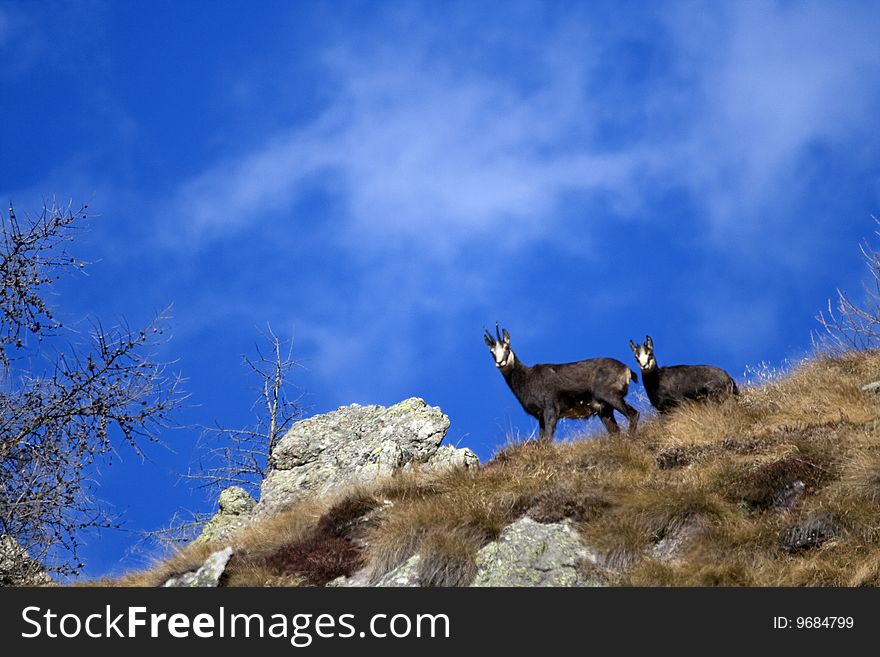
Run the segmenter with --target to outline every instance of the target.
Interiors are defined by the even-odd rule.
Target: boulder
[[[599,580],[586,574],[585,564],[595,566],[599,561],[598,555],[582,544],[576,532],[568,521],[546,524],[539,523],[528,517],[523,517],[505,528],[497,540],[484,547],[477,553],[476,560],[478,571],[472,584],[476,587],[595,586],[601,585]]]
[[[704,529],[695,518],[687,520],[670,530],[652,546],[649,553],[654,559],[677,564],[682,563],[682,555],[694,539],[698,538]]]
[[[201,567],[194,571],[190,571],[170,578],[164,583],[162,587],[217,587],[220,579],[233,552],[232,547],[226,547],[225,549],[212,553],[205,561]]]
[[[420,587],[420,578],[419,576],[421,561],[420,555],[414,555],[401,565],[376,579],[371,585],[375,587]]]
[[[773,500],[771,507],[772,510],[781,511],[792,509],[804,495],[806,491],[806,485],[802,480],[797,480],[783,487],[779,490]]]
[[[369,579],[369,568],[364,568],[348,576],[342,575],[328,582],[325,586],[328,587],[338,587],[342,588],[347,587],[366,587],[370,586]]]
[[[479,466],[479,460],[476,454],[468,448],[456,448],[450,445],[440,445],[434,453],[424,462],[418,465],[420,471],[424,472],[435,473],[441,472],[455,468],[469,468]],[[411,462],[405,468],[411,468],[413,462]]]
[[[453,467],[470,467],[479,463],[472,450],[440,446],[450,425],[448,417],[437,408],[429,406],[420,398],[411,398],[389,407],[352,405],[296,422],[271,453],[272,469],[262,484],[260,501],[255,513],[260,516],[272,513],[306,495],[323,496],[339,489],[359,484],[366,484],[387,476],[404,467],[418,467],[434,472]]]
[[[798,552],[817,548],[827,541],[838,538],[844,533],[842,528],[834,516],[828,513],[819,511],[805,515],[782,533],[782,548],[788,552]]]
[[[223,490],[219,497],[219,510],[204,526],[200,535],[195,539],[194,543],[221,541],[226,539],[250,522],[253,511],[257,503],[249,493],[239,486],[232,486]]]
[[[364,568],[347,577],[341,576],[329,582],[326,586],[335,587],[417,587],[421,585],[419,576],[421,561],[421,557],[416,554],[400,565],[380,577],[372,579],[370,567]]]

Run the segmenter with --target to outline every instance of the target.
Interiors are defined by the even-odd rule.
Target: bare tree
[[[95,321],[86,342],[65,346],[64,352],[50,349],[44,340],[62,329],[46,299],[54,282],[68,269],[82,269],[86,264],[69,255],[66,248],[86,217],[84,210],[45,206],[39,216],[18,220],[12,208],[3,220],[0,241],[0,274],[4,278],[0,298],[0,368],[3,385],[0,394],[0,533],[5,545],[14,545],[5,554],[22,554],[22,559],[4,559],[0,582],[28,581],[33,569],[41,567],[59,574],[74,574],[83,567],[77,557],[78,538],[84,529],[116,526],[117,520],[95,496],[90,466],[98,461],[109,462],[120,441],[140,454],[144,442],[156,441],[172,410],[183,400],[178,378],[168,373],[166,365],[156,361],[151,351],[162,339],[167,313],[161,313],[142,330],[121,325],[107,330]]]
[[[272,451],[297,418],[301,415],[300,398],[293,395],[290,373],[299,364],[293,357],[292,340],[281,340],[269,326],[264,336],[269,349],[256,345],[257,359],[242,356],[242,362],[255,376],[259,382],[257,397],[251,408],[255,416],[254,422],[246,427],[233,429],[227,428],[218,423],[212,427],[202,426],[202,451],[197,466],[191,469],[186,477],[200,482],[202,486],[221,489],[231,485],[238,485],[255,492],[260,483],[273,468]]]
[[[821,331],[814,341],[817,347],[834,352],[853,350],[868,350],[880,347],[880,252],[876,243],[880,238],[880,228],[874,231],[874,243],[867,238],[859,245],[862,255],[869,272],[869,279],[863,283],[864,299],[859,302],[855,301],[846,293],[838,289],[836,301],[828,300],[827,312],[820,312],[816,318],[821,326]],[[880,227],[880,221],[872,216],[875,223]]]
[[[86,219],[86,205],[74,212],[70,206],[63,208],[45,206],[38,218],[27,217],[23,223],[19,221],[11,204],[7,215],[0,214],[0,238],[2,242],[0,253],[0,275],[4,284],[0,295],[0,363],[8,368],[10,348],[19,349],[25,347],[28,335],[40,339],[61,327],[44,297],[48,287],[59,279],[66,269],[82,269],[87,264],[70,256],[65,246],[72,241],[81,221]]]

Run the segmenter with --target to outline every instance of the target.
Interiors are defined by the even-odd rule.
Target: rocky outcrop
[[[170,578],[164,583],[162,587],[217,587],[220,579],[233,552],[231,546],[222,550],[212,553],[206,560],[201,567],[194,571],[190,571]]]
[[[421,555],[413,555],[403,563],[379,577],[372,579],[369,567],[362,569],[348,577],[340,577],[328,583],[327,586],[334,587],[417,587],[421,586],[420,575]]]
[[[599,580],[586,574],[585,565],[598,563],[598,556],[582,544],[576,532],[567,521],[548,524],[541,524],[528,517],[523,517],[505,528],[498,539],[480,550],[475,558],[478,570],[472,586],[481,587],[504,587],[593,586],[602,585]]]
[[[219,497],[219,511],[205,524],[200,535],[195,539],[194,543],[200,543],[225,540],[250,522],[256,502],[252,496],[242,488],[237,486],[232,486],[223,490]]]
[[[306,495],[322,496],[353,484],[366,484],[391,475],[398,469],[415,468],[430,472],[436,472],[455,467],[471,467],[479,463],[472,450],[440,445],[449,427],[449,419],[439,408],[429,406],[420,398],[411,398],[389,407],[352,405],[297,422],[279,442],[270,457],[274,467],[262,484],[260,501],[255,512],[258,517],[270,514]]]
[[[604,580],[592,573],[601,571],[599,556],[583,544],[568,520],[544,525],[526,516],[505,527],[497,540],[483,547],[476,555],[477,572],[471,586],[480,587],[545,587],[602,586]],[[357,587],[361,586],[384,587],[415,587],[423,585],[420,576],[423,557],[416,554],[397,567],[379,577],[372,578],[368,569],[364,569],[347,578],[339,577],[327,586]]]
[[[380,577],[369,585],[376,587],[417,587],[421,586],[420,577],[421,559],[421,555],[414,555],[401,565]]]
[[[479,466],[479,460],[476,454],[468,448],[456,448],[450,445],[440,445],[434,453],[425,462],[411,461],[404,466],[404,471],[417,468],[421,472],[432,473],[443,472],[455,467],[468,468]]]

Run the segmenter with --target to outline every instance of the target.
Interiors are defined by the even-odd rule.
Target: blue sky
[[[56,304],[71,325],[90,316],[139,324],[173,302],[172,339],[161,352],[186,377],[191,399],[179,422],[236,425],[249,421],[253,382],[240,364],[266,325],[293,341],[300,362],[295,379],[309,415],[354,402],[388,404],[415,395],[443,408],[453,422],[447,439],[488,458],[509,434],[525,436],[534,428],[498,374],[481,338],[482,327],[499,321],[510,330],[515,351],[526,364],[611,355],[635,366],[626,342],[652,334],[661,364],[704,362],[722,365],[741,381],[747,366],[796,359],[808,352],[816,315],[839,288],[858,291],[864,270],[856,247],[880,209],[880,6],[875,2],[594,2],[584,3],[238,2],[0,2],[1,197],[36,212],[45,198],[88,203],[95,216],[77,254],[96,261],[88,276],[65,280]],[[163,526],[177,509],[207,510],[212,503],[177,479],[192,459],[198,431],[181,427],[162,436],[171,449],[150,449],[147,464],[126,452],[102,472],[100,494],[125,514],[130,532]],[[120,572],[143,562],[128,553],[134,533],[107,532],[86,541],[87,574]]]

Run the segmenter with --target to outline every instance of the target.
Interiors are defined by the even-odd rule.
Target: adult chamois
[[[647,335],[645,343],[637,345],[630,339],[630,345],[642,373],[642,381],[651,404],[662,414],[676,407],[684,400],[719,399],[730,394],[738,394],[738,388],[732,377],[723,369],[708,365],[682,365],[658,367],[654,352],[653,339]]]
[[[616,410],[627,417],[629,434],[635,432],[640,414],[624,400],[630,381],[637,380],[637,375],[623,363],[612,358],[596,358],[561,364],[539,364],[528,366],[519,361],[510,346],[510,336],[506,328],[501,335],[496,324],[495,337],[486,328],[484,339],[492,354],[496,365],[525,411],[538,420],[540,429],[539,441],[552,441],[559,418],[587,418],[597,414],[610,434],[620,431],[612,412]]]

